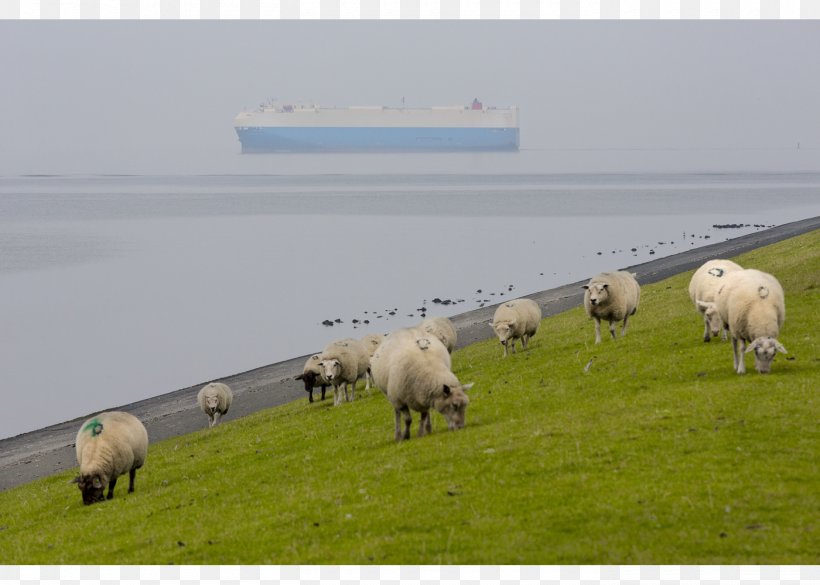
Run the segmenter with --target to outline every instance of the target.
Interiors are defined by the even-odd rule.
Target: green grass
[[[336,409],[328,402],[300,401],[151,446],[134,494],[126,494],[124,478],[114,500],[84,508],[69,471],[0,494],[0,563],[229,564],[532,564],[747,564],[816,564],[820,559],[820,485],[818,473],[820,358],[815,327],[820,311],[820,230],[736,258],[739,264],[775,273],[786,290],[787,318],[780,338],[790,354],[777,356],[771,375],[757,375],[749,356],[745,377],[733,373],[731,343],[702,341],[702,322],[686,295],[691,272],[643,288],[641,306],[626,337],[594,345],[593,325],[580,308],[544,320],[528,351],[504,359],[496,341],[477,343],[454,354],[454,369],[462,382],[475,382],[465,430],[449,433],[440,414],[433,413],[433,435],[415,438],[402,444],[393,443],[393,410],[378,390]]]

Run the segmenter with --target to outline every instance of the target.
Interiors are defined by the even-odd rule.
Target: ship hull
[[[244,153],[297,152],[473,152],[500,151],[517,151],[519,147],[519,128],[468,128],[362,127],[260,127],[246,126],[235,128]]]

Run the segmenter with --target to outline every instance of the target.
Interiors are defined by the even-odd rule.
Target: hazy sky
[[[616,170],[820,170],[820,22],[678,21],[674,22],[410,21],[185,21],[4,21],[0,23],[0,175],[43,173],[210,173],[386,171],[465,171],[484,160],[465,155],[398,157],[240,155],[232,118],[245,107],[251,108],[270,97],[340,106],[370,104],[419,106],[465,104],[477,97],[490,105],[519,105],[522,153],[497,157],[499,172],[562,172]]]

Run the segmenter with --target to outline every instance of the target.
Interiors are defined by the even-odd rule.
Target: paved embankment
[[[83,417],[0,441],[0,491],[76,466],[73,443],[79,425],[94,412]],[[820,228],[820,216],[766,230],[629,267],[630,271],[637,273],[640,284],[649,284],[697,267],[709,259],[730,257]],[[302,384],[292,379],[300,372],[307,355],[220,379],[230,386],[235,394],[234,406],[228,416],[232,419],[298,399],[307,399]],[[190,387],[116,408],[132,413],[145,423],[152,442],[189,433],[204,428],[206,420],[196,404],[196,395],[205,381]],[[458,332],[459,347],[489,338],[494,334],[488,325],[497,305],[470,311],[451,317]],[[546,317],[582,304],[582,285],[585,280],[526,296],[540,303]]]

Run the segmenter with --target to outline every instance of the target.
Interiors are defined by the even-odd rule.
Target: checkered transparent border
[[[820,19],[820,0],[0,0],[0,19],[317,19]]]
[[[820,19],[820,0],[0,0],[0,19],[495,19]],[[116,583],[151,585],[176,585],[213,584],[248,585],[273,582],[283,585],[369,585],[376,583],[395,585],[452,585],[456,583],[472,585],[538,585],[542,584],[581,585],[616,583],[623,585],[664,585],[681,584],[722,585],[820,585],[820,566],[733,566],[729,565],[677,566],[536,566],[465,565],[461,566],[152,566],[0,565],[0,585],[32,585],[36,583],[71,585],[112,585]]]
[[[175,585],[214,584],[245,585],[275,583],[283,585],[369,585],[376,583],[396,585],[453,585],[457,583],[472,585],[538,585],[543,584],[582,585],[619,583],[623,585],[663,585],[699,583],[703,585],[816,585],[820,584],[820,566],[720,566],[714,565],[692,566],[536,566],[465,565],[461,566],[173,566],[25,566],[0,566],[0,585],[46,583],[97,585],[112,585],[116,582],[128,585]]]

